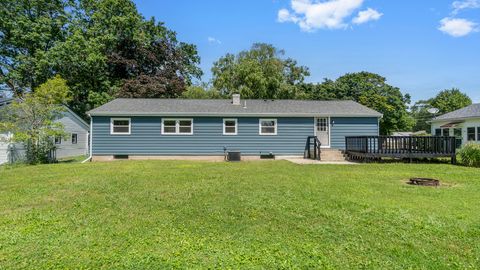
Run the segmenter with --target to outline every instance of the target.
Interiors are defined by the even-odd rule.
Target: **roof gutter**
[[[195,116],[224,117],[238,117],[242,116],[255,117],[257,116],[262,117],[322,117],[373,117],[382,118],[384,114],[336,114],[314,113],[249,113],[227,113],[223,114],[215,113],[188,112],[179,112],[175,113],[167,112],[152,113],[148,112],[144,113],[118,112],[93,112],[88,115],[91,116],[190,116],[188,117]]]
[[[427,122],[433,123],[431,122],[438,122],[447,121],[445,122],[452,121],[458,121],[465,120],[476,119],[480,119],[480,116],[475,116],[471,117],[461,117],[453,118],[437,119],[433,119]]]

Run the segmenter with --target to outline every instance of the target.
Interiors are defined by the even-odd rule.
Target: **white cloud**
[[[465,36],[473,32],[474,32],[478,31],[476,23],[468,20],[467,19],[451,18],[448,17],[443,19],[440,22],[440,26],[438,29],[443,32],[454,37],[460,37]]]
[[[369,8],[366,10],[360,11],[356,17],[351,21],[356,24],[361,24],[365,23],[369,21],[378,20],[383,16],[383,14],[371,8]]]
[[[456,14],[461,11],[465,9],[473,9],[480,8],[480,0],[463,0],[461,1],[455,1],[452,3],[453,13],[454,14]]]
[[[309,0],[291,0],[291,11],[284,9],[279,10],[277,18],[278,22],[292,22],[298,24],[303,31],[312,31],[318,29],[340,29],[345,28],[349,25],[346,21],[354,12],[362,6],[364,0],[327,0],[322,2]]]
[[[210,44],[211,43],[221,44],[221,41],[213,37],[208,37],[207,40]]]

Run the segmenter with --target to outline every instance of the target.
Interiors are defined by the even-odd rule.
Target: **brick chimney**
[[[241,102],[240,101],[240,94],[233,94],[232,97],[232,104],[235,105],[239,106]]]

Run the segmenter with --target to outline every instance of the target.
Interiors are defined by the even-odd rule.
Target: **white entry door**
[[[315,130],[316,134],[315,134],[321,143],[322,148],[323,147],[330,147],[330,129],[329,118],[327,117],[318,117],[320,118],[315,118]]]

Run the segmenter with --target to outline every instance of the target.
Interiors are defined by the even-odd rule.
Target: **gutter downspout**
[[[89,113],[88,115],[90,118],[90,124],[89,141],[89,157],[80,163],[84,163],[88,161],[91,161],[92,157],[92,148],[93,134],[92,129],[93,131],[93,119]]]

